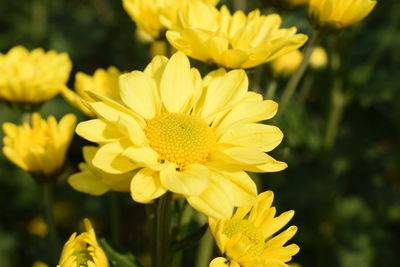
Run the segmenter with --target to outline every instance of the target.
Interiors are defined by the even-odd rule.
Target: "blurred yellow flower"
[[[166,30],[169,29],[174,28],[177,23],[178,10],[182,9],[196,1],[201,1],[209,5],[216,5],[220,0],[123,0],[123,6],[126,11],[135,22],[142,37],[147,36],[145,39],[158,39],[163,38]]]
[[[321,69],[325,67],[328,63],[328,56],[326,50],[322,47],[319,46],[314,49],[310,59],[310,67],[314,69]]]
[[[3,123],[3,131],[5,132],[3,152],[6,157],[16,165],[24,170],[40,176],[43,174],[48,177],[55,174],[60,171],[63,165],[67,150],[73,136],[76,123],[76,118],[73,114],[69,114],[63,117],[58,124],[55,118],[51,116],[46,120],[41,117],[38,113],[33,113],[32,118],[32,127],[26,122],[20,126],[10,123]]]
[[[309,8],[308,12],[311,23],[316,25],[317,28],[328,31],[341,29],[352,25],[360,21],[366,17],[373,9],[378,2],[375,0],[309,0]]]
[[[278,77],[279,76],[286,77],[290,75],[297,69],[301,62],[303,58],[303,54],[300,50],[295,50],[282,56],[272,61],[270,66],[274,76]],[[320,47],[316,47],[313,51],[310,60],[310,67],[314,69],[320,69],[326,66],[328,61],[327,53],[324,48]]]
[[[110,190],[117,191],[122,191],[129,192],[130,188],[130,182],[134,174],[130,172],[122,174],[113,174],[107,173],[96,167],[92,164],[92,161],[99,148],[92,146],[87,146],[83,148],[83,155],[86,162],[79,165],[81,172],[74,174],[68,178],[68,182],[75,190],[86,193],[94,195],[100,195]]]
[[[277,77],[279,76],[286,77],[290,75],[297,69],[301,62],[303,58],[303,54],[299,50],[295,50],[293,51],[288,53],[278,58],[271,62],[270,66],[271,66],[272,73]]]
[[[277,235],[274,235],[290,221],[294,214],[293,210],[284,213],[275,218],[276,208],[271,206],[273,199],[273,194],[271,190],[258,195],[257,200],[253,207],[239,207],[230,219],[221,219],[209,218],[209,225],[217,245],[224,256],[213,259],[209,266],[212,267],[245,267],[256,266],[260,267],[279,266],[287,266],[285,263],[291,260],[292,256],[296,254],[299,250],[298,246],[294,244],[284,246],[286,242],[292,238],[297,231],[297,226],[291,226]]]
[[[83,112],[89,117],[94,118],[95,114],[88,109],[81,101],[84,100],[90,102],[94,101],[85,91],[92,91],[102,95],[104,95],[114,100],[119,101],[120,99],[119,94],[119,90],[118,79],[121,73],[116,67],[110,67],[106,70],[101,68],[96,70],[92,77],[79,71],[75,77],[75,92],[71,90],[66,87],[62,90],[62,94],[65,99],[72,105],[79,109]]]
[[[43,238],[47,235],[48,229],[48,227],[46,223],[42,217],[34,217],[33,219],[29,221],[28,228],[28,232],[33,235],[36,235],[42,238]]]
[[[89,220],[85,218],[84,222],[86,231],[77,236],[75,232],[65,244],[61,253],[61,255],[58,266],[56,267],[88,266],[93,267],[108,267],[109,265],[108,260],[104,252],[96,240],[96,236],[93,228]]]
[[[66,53],[59,54],[54,51],[45,52],[42,48],[35,49],[30,52],[22,46],[16,46],[10,50],[7,54],[0,54],[0,98],[7,101],[28,104],[37,104],[47,100],[55,96],[64,88],[69,76],[71,69],[71,61]]]
[[[270,61],[298,48],[306,42],[307,36],[303,34],[296,34],[297,29],[294,27],[286,29],[280,28],[281,22],[281,18],[278,14],[266,15],[268,16],[261,15],[259,10],[255,10],[251,12],[247,16],[241,11],[237,11],[232,15],[225,5],[219,10],[212,6],[206,5],[200,2],[195,2],[181,13],[179,19],[180,28],[176,30],[168,31],[167,36],[168,41],[178,50],[182,51],[188,56],[207,63],[213,64],[230,69],[245,68],[251,68]]]
[[[109,173],[119,174],[138,169],[131,182],[131,196],[136,202],[147,203],[169,191],[186,198],[193,207],[209,216],[222,218],[231,216],[234,206],[247,206],[254,203],[257,193],[256,185],[245,171],[264,172],[280,171],[288,166],[284,163],[277,161],[265,153],[275,148],[282,140],[283,134],[277,127],[261,124],[257,122],[272,118],[277,110],[277,104],[272,101],[263,101],[261,95],[248,91],[248,79],[244,70],[227,71],[220,69],[212,72],[202,79],[198,70],[190,67],[189,59],[182,52],[178,52],[168,59],[162,56],[156,56],[143,72],[135,71],[120,76],[120,91],[122,105],[109,98],[91,93],[97,102],[87,102],[100,119],[89,120],[78,125],[76,131],[82,137],[102,145],[93,157],[92,165]]]
[[[33,267],[48,267],[50,266],[45,263],[40,261],[35,261],[32,266]]]

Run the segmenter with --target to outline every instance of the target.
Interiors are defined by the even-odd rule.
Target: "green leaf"
[[[110,245],[104,238],[100,238],[99,241],[109,260],[113,267],[139,267],[141,266],[133,254],[129,253],[121,253],[114,250]]]

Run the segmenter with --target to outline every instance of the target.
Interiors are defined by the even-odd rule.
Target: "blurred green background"
[[[305,267],[358,267],[399,266],[397,257],[400,250],[400,51],[400,2],[395,0],[380,1],[372,13],[362,22],[336,36],[328,36],[322,43],[329,53],[330,64],[326,69],[305,74],[313,81],[306,96],[296,95],[278,123],[285,135],[284,141],[271,155],[288,163],[289,168],[279,173],[259,175],[258,180],[260,192],[269,189],[275,191],[275,204],[279,213],[291,209],[297,211],[292,223],[300,228],[294,240],[302,248],[294,261]],[[40,47],[69,53],[73,63],[73,71],[68,85],[72,88],[75,74],[78,70],[90,74],[100,67],[104,68],[113,65],[124,71],[141,70],[149,63],[148,45],[139,42],[135,35],[135,26],[123,9],[120,1],[112,0],[17,0],[13,1],[0,1],[0,53],[6,53],[11,47],[21,44],[30,49]],[[0,267],[30,266],[36,260],[49,261],[47,241],[28,232],[30,221],[41,213],[41,196],[39,186],[25,173],[18,169],[0,154]],[[94,197],[76,192],[67,184],[61,184],[56,190],[56,221],[64,242],[72,232],[77,231],[79,222],[84,216],[93,219],[100,236],[113,240],[111,233],[112,202],[120,203],[121,232],[123,237],[118,247],[142,253],[148,242],[145,226],[145,210],[143,206],[133,203],[128,194],[110,194],[100,197]],[[68,111],[77,114],[82,121],[85,117],[58,97],[46,103],[40,111],[45,115],[52,114],[59,118]],[[340,122],[332,145],[326,145],[326,132],[330,114],[338,107],[338,102],[332,102],[332,94],[337,100],[346,99],[345,104],[339,108]],[[298,26],[300,32],[310,33],[304,9],[282,13],[285,26]],[[80,149],[84,142],[76,136],[68,155],[69,164],[73,169],[81,160]],[[19,122],[21,114],[0,102],[0,122]],[[270,13],[273,9],[265,1],[245,1],[244,7],[249,11],[256,7]],[[266,65],[261,73],[259,88],[264,88],[272,80]],[[233,8],[243,5],[240,1],[221,1]],[[286,81],[281,78],[278,82],[278,97]],[[339,83],[340,92],[335,89]],[[192,249],[185,254],[194,253]]]

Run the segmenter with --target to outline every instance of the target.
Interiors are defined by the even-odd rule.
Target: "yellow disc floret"
[[[160,154],[160,158],[163,160],[176,163],[179,167],[183,167],[189,164],[200,163],[206,162],[208,156],[216,142],[215,136],[211,128],[203,121],[195,117],[183,114],[167,113],[153,119],[148,122],[145,132],[151,147]]]
[[[225,222],[222,233],[228,238],[230,239],[237,234],[241,233],[242,237],[238,240],[246,247],[250,247],[248,251],[251,255],[256,256],[260,255],[265,249],[265,240],[259,230],[249,220],[231,219]]]

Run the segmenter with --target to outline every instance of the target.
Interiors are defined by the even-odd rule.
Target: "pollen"
[[[178,167],[183,167],[189,164],[199,163],[203,163],[207,161],[208,157],[216,142],[216,138],[213,131],[205,122],[198,118],[189,115],[172,113],[167,113],[148,121],[147,125],[144,131],[149,141],[150,147],[159,153],[161,160],[177,163]]]
[[[253,225],[250,221],[246,220],[236,219],[230,219],[225,222],[222,233],[228,238],[230,239],[237,234],[241,234],[242,235],[239,240],[246,247],[248,247],[247,253],[255,256],[259,256],[264,251],[266,246],[265,239],[257,228],[257,227]]]

